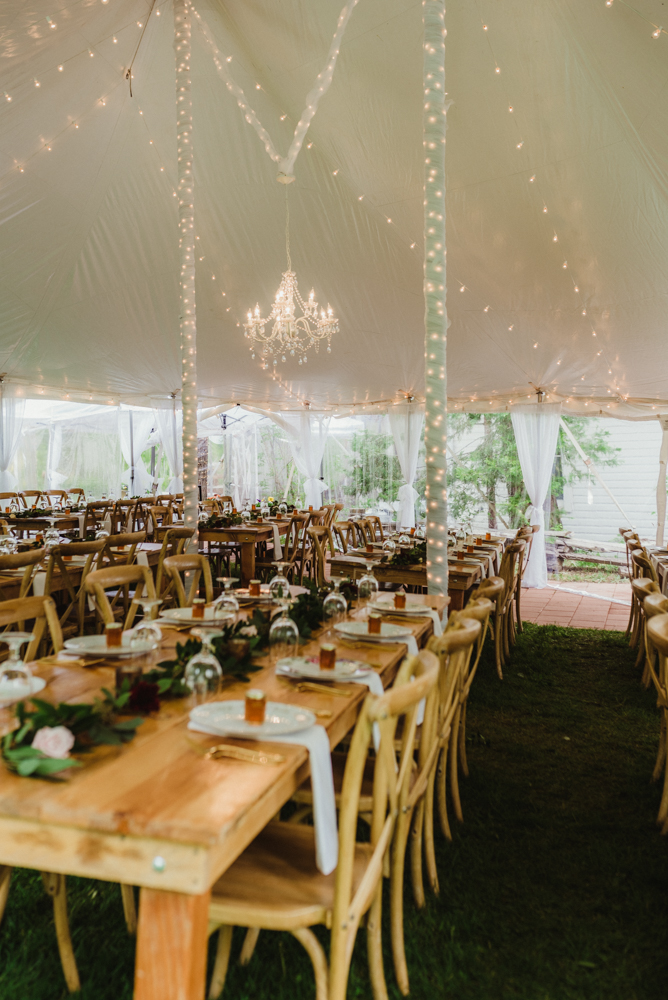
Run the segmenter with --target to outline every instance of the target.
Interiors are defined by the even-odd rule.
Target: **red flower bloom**
[[[138,681],[131,689],[128,705],[128,710],[142,714],[147,714],[158,711],[160,707],[160,703],[157,684],[142,681]]]

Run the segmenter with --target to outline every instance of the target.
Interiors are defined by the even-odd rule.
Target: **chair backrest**
[[[71,488],[66,491],[69,496],[73,496],[77,498],[77,504],[85,501],[85,492],[83,488]]]
[[[37,503],[42,494],[41,490],[28,490],[19,492],[19,496],[23,503],[24,507],[28,508]]]
[[[169,526],[164,534],[156,572],[156,594],[161,598],[174,588],[170,578],[166,586],[163,586],[164,574],[164,558],[181,554],[187,542],[194,534],[194,529],[177,526]]]
[[[665,597],[659,590],[650,592],[644,597],[643,604],[645,614],[648,619],[657,615],[668,613],[668,597]]]
[[[86,592],[93,597],[97,610],[105,624],[113,623],[115,619],[112,607],[106,593],[106,589],[117,588],[129,588],[130,584],[135,584],[135,596],[139,597],[144,591],[149,598],[155,598],[155,589],[152,575],[148,567],[141,565],[115,565],[89,573],[84,585]],[[124,627],[128,629],[132,625],[136,612],[135,604],[130,604]]]
[[[175,495],[169,494],[162,494],[155,497],[155,503],[167,506],[171,504],[175,499]]]
[[[526,547],[526,541],[523,539],[517,539],[508,545],[504,550],[499,571],[499,577],[504,581],[504,596],[503,598],[504,608],[508,605],[514,594],[516,586],[518,585],[519,565]]]
[[[67,502],[67,495],[66,491],[58,489],[51,489],[43,491],[42,495],[50,498],[56,501],[53,505],[54,507],[59,506],[65,506]]]
[[[36,567],[44,558],[46,551],[43,547],[13,554],[0,556],[0,575],[5,571],[14,571],[20,569],[24,569],[19,591],[19,597],[24,598],[28,592]]]
[[[205,591],[205,599],[208,604],[213,600],[213,591],[210,565],[207,557],[199,554],[183,554],[166,557],[163,562],[163,570],[172,578],[179,607],[192,607],[193,599],[198,596],[200,580],[203,576]],[[187,594],[181,577],[181,573],[193,573],[189,590]]]
[[[234,502],[232,496],[226,495],[217,497],[221,513],[226,509],[230,509],[231,510],[234,506]]]
[[[668,613],[648,616],[646,624],[648,640],[659,655],[659,670],[655,670],[650,656],[648,662],[654,683],[661,698],[664,702],[668,702],[668,674],[666,660],[668,656]]]
[[[496,576],[492,576],[481,581],[477,588],[473,591],[471,599],[475,599],[484,597],[491,601],[493,604],[497,604],[502,597],[505,587],[504,580],[500,577]]]
[[[335,521],[332,527],[336,537],[340,538],[343,544],[343,551],[347,552],[348,548],[353,547],[357,544],[357,533],[354,521]]]
[[[20,497],[19,493],[15,492],[0,492],[0,500],[18,500]]]
[[[112,534],[107,537],[104,553],[104,558],[105,562],[118,565],[129,565],[134,562],[137,546],[146,540],[146,531],[140,531],[138,532],[127,532],[116,534]]]
[[[330,955],[330,989],[333,995],[344,996],[350,957],[360,921],[375,897],[382,882],[383,864],[400,810],[407,810],[414,764],[414,745],[417,721],[417,707],[422,698],[428,698],[438,682],[439,666],[437,658],[424,649],[418,657],[404,660],[392,687],[381,696],[368,695],[364,702],[351,740],[342,786],[339,819],[339,857],[336,872]],[[378,728],[380,741],[375,760],[370,842],[371,852],[364,876],[353,897],[353,881],[359,801],[366,761],[373,738],[374,722]],[[393,745],[399,718],[403,718],[402,744],[398,763]]]
[[[3,629],[12,624],[28,622],[34,620],[35,624],[32,630],[34,638],[28,644],[24,658],[26,662],[34,659],[36,655],[46,627],[48,627],[54,652],[58,653],[63,647],[63,638],[54,602],[49,596],[34,596],[21,598],[0,602],[0,625]]]
[[[318,587],[324,586],[326,582],[326,555],[327,545],[329,545],[332,556],[335,551],[332,533],[329,527],[324,526],[311,527],[307,528],[307,532],[311,539],[313,552],[312,569],[312,576]]]
[[[332,536],[336,549],[345,554],[348,548],[347,539],[348,532],[345,528],[346,522],[332,522],[331,529]]]
[[[472,666],[469,662],[469,670],[467,684],[467,690],[470,685],[479,663],[488,628],[490,616],[494,608],[494,603],[485,596],[477,596],[470,600],[464,609],[452,612],[448,621],[447,630],[455,628],[457,624],[466,621],[476,621],[480,623],[480,630],[475,642],[475,653]]]
[[[378,541],[384,541],[385,539],[382,522],[378,515],[367,515],[366,519],[370,526],[375,540]]]
[[[149,507],[148,511],[150,518],[151,531],[154,537],[157,536],[159,528],[164,527],[172,522],[172,510],[171,505],[165,505],[157,504]]]
[[[642,606],[646,597],[651,594],[661,594],[661,590],[658,583],[654,579],[647,577],[636,577],[631,580],[631,584],[632,592]]]
[[[94,501],[87,503],[84,519],[84,537],[86,533],[99,530],[103,526],[106,516],[111,513],[113,502],[106,500],[101,501]]]
[[[127,530],[131,531],[134,527],[134,513],[137,506],[137,500],[126,498],[116,500],[111,513],[111,521],[112,533],[119,533]]]
[[[300,551],[303,539],[309,519],[308,514],[302,514],[295,511],[291,517],[286,532],[283,561],[287,563],[292,563],[297,557]]]
[[[631,553],[632,563],[635,571],[633,575],[636,579],[640,577],[646,577],[658,583],[658,578],[656,570],[645,550],[637,549]]]
[[[48,596],[51,592],[52,577],[56,569],[60,572],[63,586],[69,593],[71,600],[74,601],[86,578],[93,568],[101,569],[106,538],[89,541],[75,542],[57,545],[50,549],[48,556],[44,593]],[[65,556],[86,557],[78,587],[75,586],[70,577],[69,572],[71,565]]]

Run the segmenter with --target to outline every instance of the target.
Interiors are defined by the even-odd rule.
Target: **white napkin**
[[[85,513],[76,515],[78,519],[79,527],[79,536],[81,540],[85,540],[84,537],[84,531]]]
[[[341,637],[351,641],[357,641],[368,642],[371,644],[387,644],[404,643],[407,647],[407,652],[409,656],[418,656],[418,651],[417,643],[414,635],[397,637],[383,637],[379,635],[375,635],[371,636],[367,634],[361,635],[347,635],[341,634]]]
[[[283,556],[282,547],[280,541],[279,531],[276,523],[272,523],[273,532],[274,550],[274,561],[280,561]]]
[[[44,596],[46,577],[46,572],[40,571],[33,576],[32,582],[33,592],[34,596]]]
[[[338,834],[333,776],[329,741],[326,731],[322,726],[317,724],[299,732],[281,736],[274,735],[264,737],[259,735],[254,738],[260,740],[265,739],[273,743],[281,743],[305,746],[309,752],[313,801],[313,811],[316,848],[316,865],[323,874],[328,875],[335,869],[338,861]],[[190,721],[187,729],[223,737],[229,735],[222,727],[206,726]]]
[[[418,605],[407,601],[407,607],[414,608],[420,607],[420,613],[413,615],[406,615],[406,622],[410,621],[414,617],[428,617],[432,619],[435,637],[441,637],[443,630],[443,626],[441,618],[436,610]],[[395,610],[393,605],[389,603],[386,605],[383,604],[384,609],[390,614]]]

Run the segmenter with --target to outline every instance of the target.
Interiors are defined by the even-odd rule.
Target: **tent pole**
[[[195,534],[188,544],[188,551],[197,551],[198,494],[197,441],[197,400],[195,261],[193,153],[192,142],[191,55],[191,11],[187,0],[174,0],[174,43],[176,68],[177,153],[180,272],[180,304],[179,317],[182,372],[181,380],[184,511],[184,526],[194,529]]]
[[[662,417],[660,420],[662,428],[662,437],[659,460],[659,474],[656,493],[657,514],[656,546],[663,546],[664,540],[667,498],[666,489],[666,470],[668,459],[668,418]]]
[[[129,409],[129,430],[130,452],[130,497],[134,496],[135,469],[134,458],[134,438],[133,415],[133,411]]]
[[[425,431],[427,522],[427,580],[429,593],[446,595],[448,591],[446,454],[447,424],[446,341],[448,323],[446,305],[445,196],[445,138],[447,105],[445,98],[445,0],[423,0],[424,45],[423,60],[424,91],[425,97],[423,110],[424,188],[424,286],[425,310]]]

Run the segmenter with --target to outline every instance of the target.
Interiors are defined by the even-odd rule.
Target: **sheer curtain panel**
[[[168,493],[183,493],[182,423],[182,411],[171,408],[154,410],[159,435],[172,476],[168,486]]]
[[[321,469],[331,418],[306,411],[299,414],[284,414],[270,413],[271,418],[288,433],[292,456],[299,474],[304,477],[305,507],[320,508],[322,501],[322,494],[329,489],[328,484],[320,477]]]
[[[399,489],[397,493],[398,500],[401,504],[397,519],[398,527],[410,528],[415,526],[415,502],[418,497],[418,493],[413,486],[416,474],[419,450],[424,420],[424,411],[416,406],[408,405],[393,407],[389,413],[390,426],[402,474],[406,482]]]
[[[545,526],[543,505],[549,491],[557,443],[561,413],[561,404],[538,404],[517,407],[513,410],[511,416],[523,478],[531,503],[524,514],[531,525],[539,524],[540,530],[534,535],[530,558],[523,577],[523,586],[531,588],[544,588],[547,583],[547,570],[545,546]]]
[[[119,416],[120,443],[124,461],[130,467],[126,473],[130,495],[144,495],[146,491],[150,491],[152,484],[152,479],[141,458],[142,452],[146,449],[152,430],[156,423],[154,411],[149,409],[144,410],[121,407]],[[134,483],[132,483],[132,472],[134,468]]]
[[[16,477],[7,470],[17,450],[22,429],[25,407],[25,399],[15,397],[8,393],[7,389],[4,385],[0,387],[0,491],[5,492],[16,490]]]

